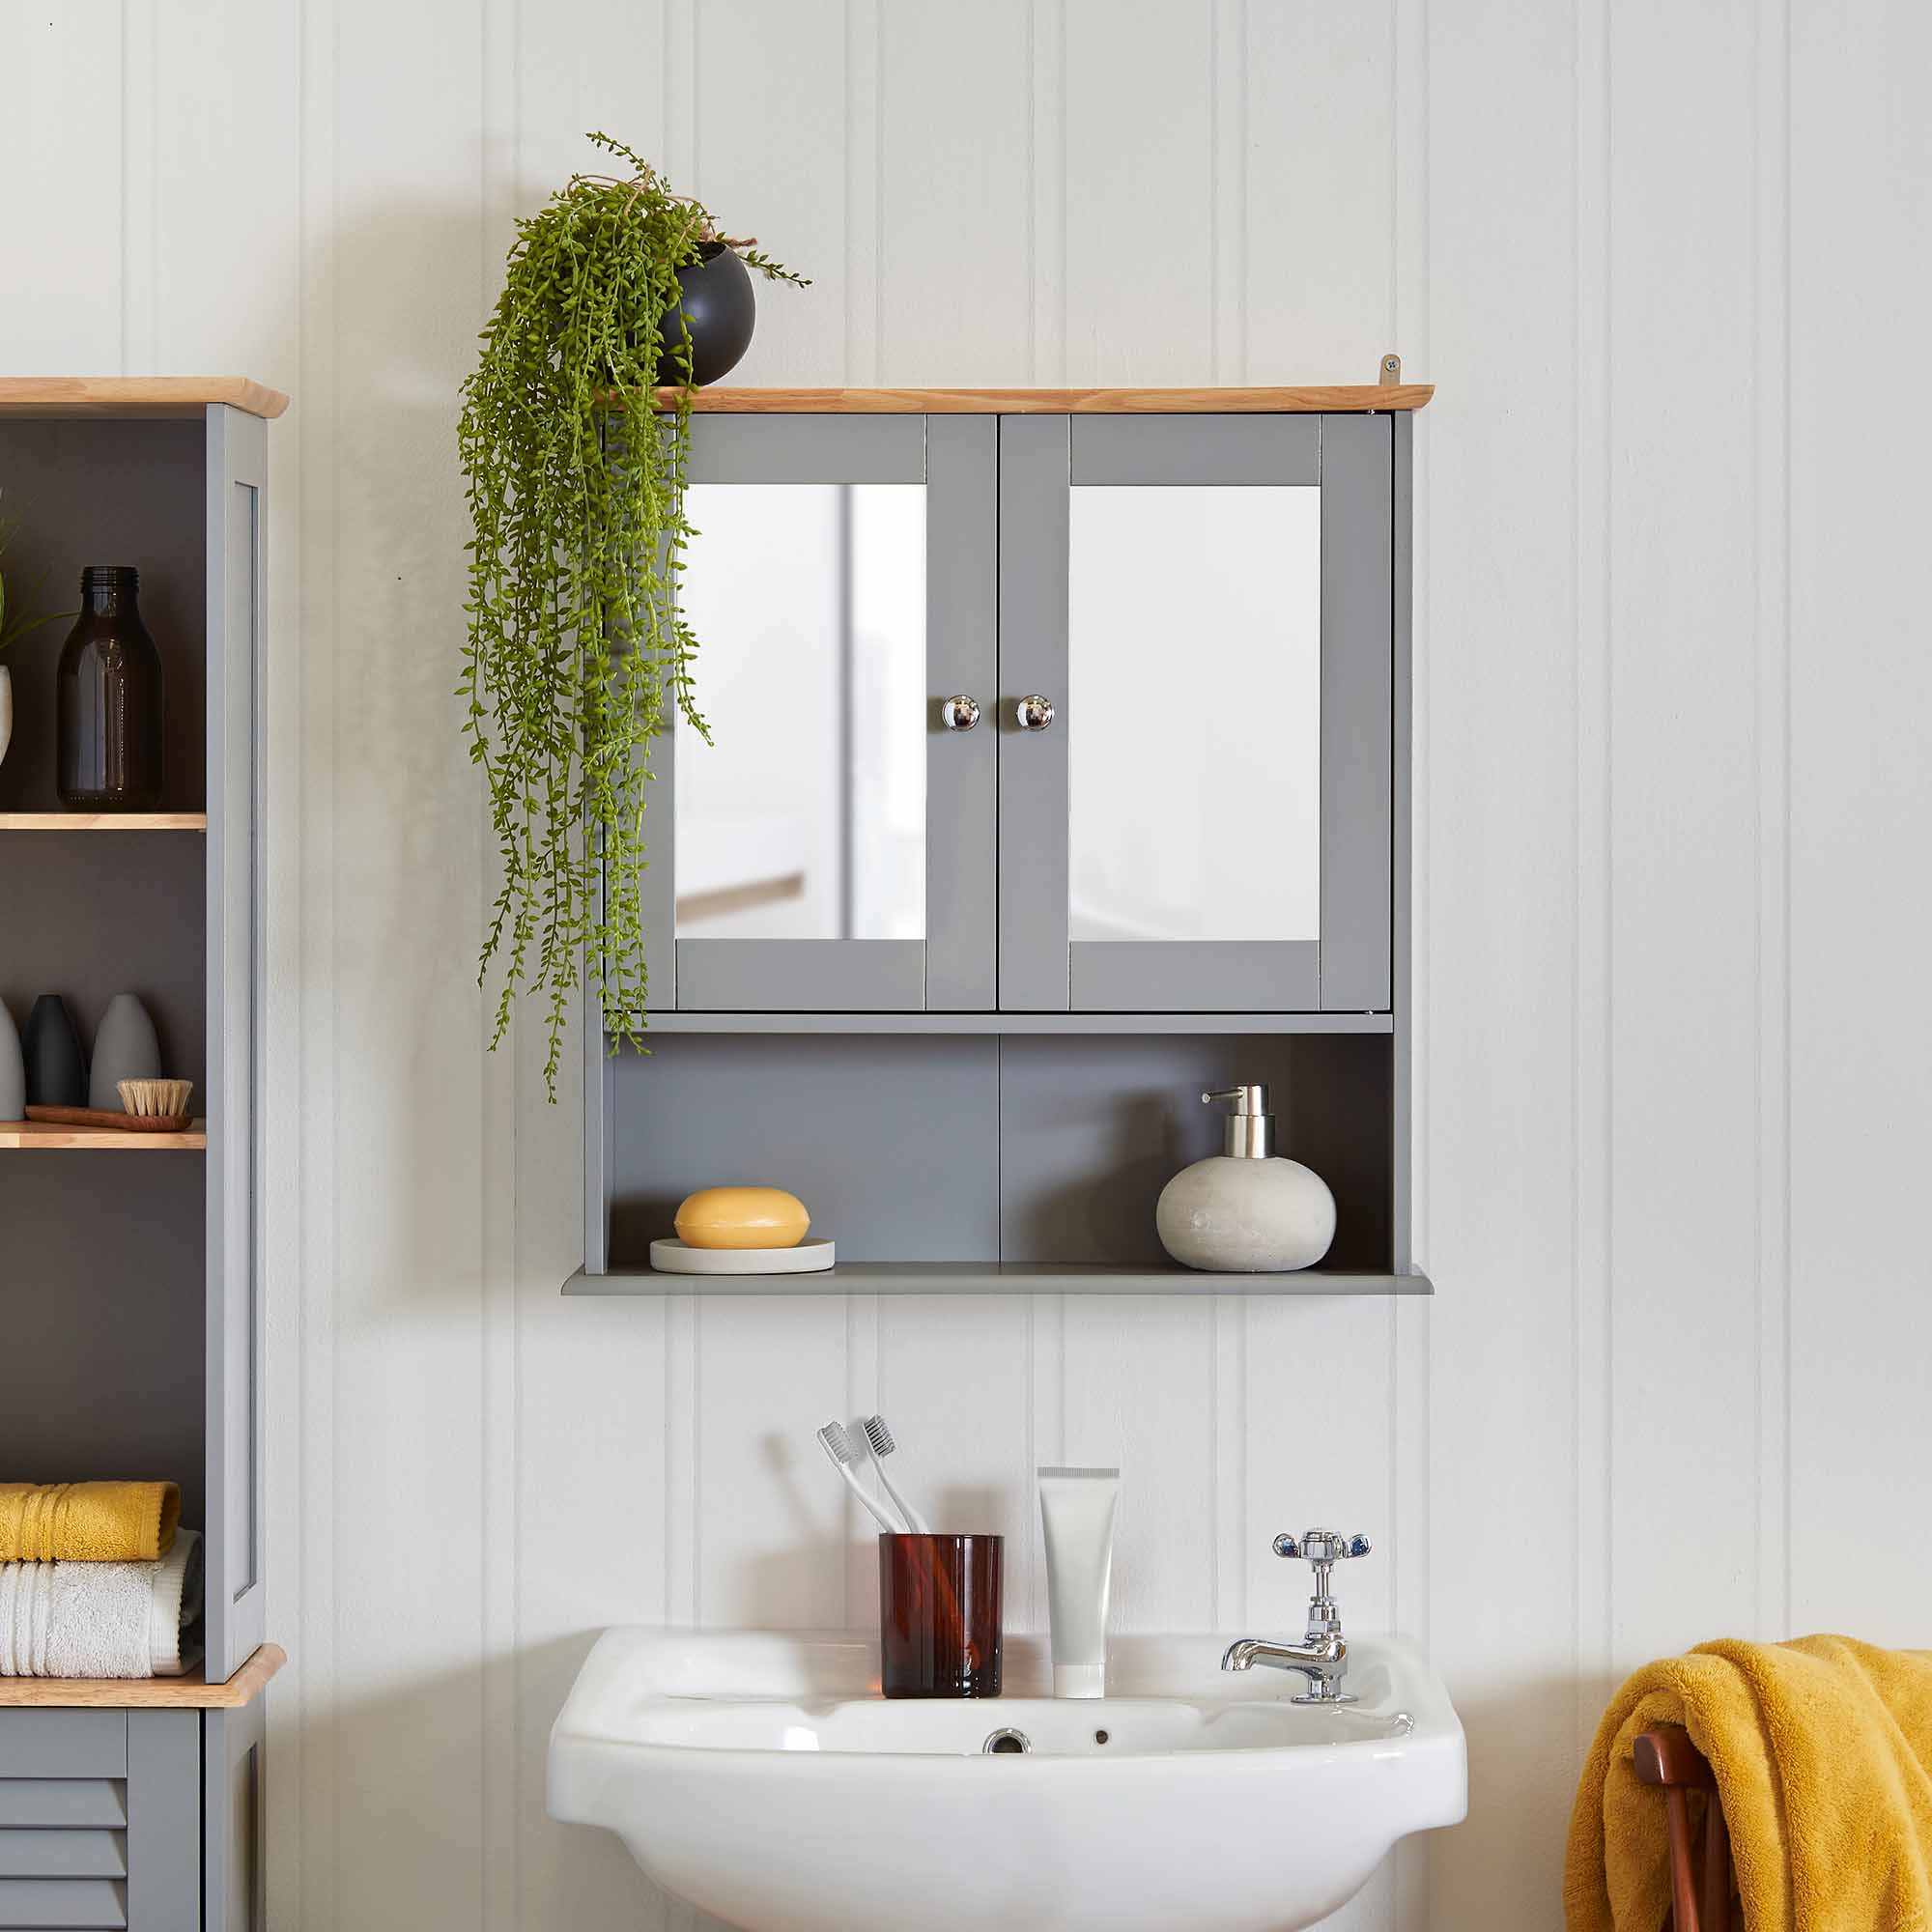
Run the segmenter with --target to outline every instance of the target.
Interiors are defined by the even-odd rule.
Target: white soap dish
[[[835,1242],[829,1238],[807,1237],[790,1248],[731,1249],[693,1247],[675,1236],[652,1240],[648,1253],[654,1270],[690,1275],[731,1276],[797,1274],[828,1270],[835,1265]]]

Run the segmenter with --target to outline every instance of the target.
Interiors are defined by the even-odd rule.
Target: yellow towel
[[[180,1491],[175,1483],[104,1481],[59,1485],[0,1484],[0,1562],[98,1561],[158,1561],[173,1546],[180,1514]]]
[[[1774,1646],[1724,1640],[1643,1667],[1627,1681],[1604,1715],[1582,1776],[1571,1824],[1564,1887],[1569,1932],[1658,1932],[1670,1897],[1663,1793],[1637,1780],[1631,1756],[1634,1736],[1659,1724],[1681,1723],[1713,1766],[1729,1830],[1747,1932],[1925,1932],[1932,1927],[1932,1652],[1887,1651],[1834,1635],[1815,1635]]]

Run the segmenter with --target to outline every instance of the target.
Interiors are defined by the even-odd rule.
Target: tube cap
[[[1052,1671],[1053,1694],[1056,1698],[1083,1699],[1104,1697],[1106,1668],[1104,1664],[1055,1664]]]

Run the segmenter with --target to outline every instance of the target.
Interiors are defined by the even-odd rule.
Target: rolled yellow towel
[[[159,1561],[174,1544],[181,1509],[179,1486],[171,1482],[100,1481],[55,1485],[0,1484],[0,1562],[101,1561]]]
[[[1713,1767],[1729,1829],[1738,1889],[1748,1932],[1922,1932],[1932,1924],[1932,1652],[1886,1651],[1839,1635],[1816,1635],[1767,1646],[1723,1639],[1642,1667],[1626,1682],[1604,1715],[1579,1785],[1570,1832],[1564,1889],[1568,1932],[1658,1932],[1670,1899],[1662,1794],[1637,1781],[1632,1758],[1634,1736],[1660,1723],[1681,1724]]]

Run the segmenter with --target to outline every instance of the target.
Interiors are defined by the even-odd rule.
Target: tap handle
[[[1274,1538],[1273,1547],[1276,1555],[1287,1558],[1302,1558],[1321,1567],[1339,1560],[1365,1556],[1372,1552],[1370,1541],[1362,1535],[1346,1536],[1328,1529],[1310,1528],[1298,1538],[1286,1532]]]

